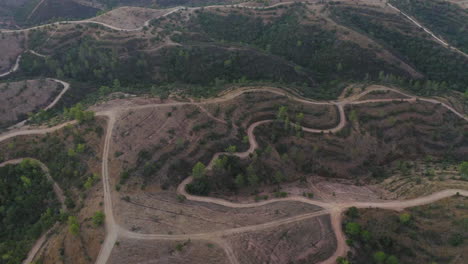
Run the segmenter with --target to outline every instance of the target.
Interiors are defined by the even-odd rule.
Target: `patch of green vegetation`
[[[95,212],[95,213],[92,218],[93,223],[96,227],[101,226],[104,224],[105,216],[105,215],[102,211],[99,211]]]
[[[54,222],[58,220],[58,203],[53,190],[52,185],[47,179],[45,174],[36,162],[29,160],[24,160],[18,165],[9,165],[0,168],[0,218],[2,222],[0,226],[0,254],[2,258],[0,262],[4,264],[12,264],[21,263],[36,239],[38,239],[41,234],[52,226]]]
[[[408,209],[401,213],[390,211],[370,209],[353,209],[353,214],[348,210],[344,223],[347,236],[354,253],[350,259],[351,263],[374,263],[378,264],[403,263],[450,263],[466,250],[468,214],[466,208],[459,205],[467,205],[468,201],[465,197],[460,196],[451,198],[432,204]]]

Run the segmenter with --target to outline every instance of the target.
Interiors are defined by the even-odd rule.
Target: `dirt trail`
[[[34,8],[28,16],[26,20],[27,22],[31,17],[44,2],[46,0],[41,0]]]
[[[126,230],[119,226],[114,219],[110,178],[108,170],[109,151],[114,127],[117,117],[122,113],[128,110],[183,105],[201,105],[211,103],[220,103],[237,97],[247,92],[268,92],[287,96],[292,100],[308,104],[336,105],[340,112],[340,122],[335,128],[320,130],[305,127],[309,133],[320,133],[330,131],[337,132],[346,125],[344,106],[350,104],[387,102],[389,99],[377,99],[362,101],[357,101],[363,96],[373,91],[380,90],[393,91],[411,97],[407,99],[392,99],[392,101],[410,100],[412,101],[421,100],[441,105],[467,121],[465,116],[449,106],[433,99],[417,97],[405,94],[395,89],[382,87],[368,90],[358,95],[337,101],[319,102],[294,96],[284,91],[273,88],[266,88],[240,89],[228,92],[218,98],[208,99],[201,102],[178,102],[131,106],[118,106],[95,113],[99,116],[104,116],[108,118],[108,122],[102,159],[102,175],[104,194],[104,203],[106,218],[106,238],[99,253],[96,263],[101,264],[106,263],[119,236],[136,239],[177,240],[192,239],[209,240],[218,244],[224,249],[231,263],[239,263],[231,248],[222,238],[228,235],[261,230],[311,218],[321,215],[327,214],[331,215],[332,228],[337,240],[337,248],[335,253],[322,263],[330,264],[335,263],[338,256],[344,256],[349,249],[346,243],[344,234],[341,228],[342,212],[347,208],[354,206],[361,208],[379,208],[395,210],[400,210],[407,207],[418,206],[434,202],[438,200],[458,194],[468,196],[468,191],[462,190],[447,190],[435,193],[431,195],[410,200],[383,202],[358,202],[342,203],[312,200],[302,197],[290,197],[278,199],[273,199],[257,203],[233,203],[222,199],[194,196],[187,193],[184,187],[193,180],[189,177],[178,186],[177,192],[186,196],[188,200],[217,204],[229,207],[240,208],[263,206],[267,204],[282,201],[293,201],[311,204],[322,207],[323,210],[316,212],[256,225],[230,229],[207,233],[184,235],[142,234]],[[274,121],[272,120],[263,120],[249,125],[248,132],[250,146],[247,151],[231,154],[245,158],[259,147],[254,134],[255,127]],[[51,128],[17,131],[0,136],[0,141],[19,135],[43,134],[55,131],[76,122],[72,121]],[[216,153],[212,161],[220,155],[225,153]]]
[[[63,96],[69,89],[70,88],[70,84],[66,82],[56,79],[49,78],[51,79],[48,79],[59,83],[63,85],[63,89],[59,94],[44,110],[48,110],[54,107]]]
[[[99,254],[95,263],[98,264],[105,264],[109,257],[116,241],[117,241],[118,231],[118,227],[115,222],[114,217],[112,205],[112,200],[111,187],[108,170],[109,151],[115,122],[115,116],[112,112],[108,116],[108,124],[106,132],[105,141],[103,150],[102,161],[102,178],[104,197],[104,202],[105,216],[106,237],[101,247]]]
[[[19,63],[21,59],[22,55],[20,54],[17,58],[14,65],[13,66],[10,70],[4,73],[0,74],[0,78],[7,76],[14,72],[16,72],[19,68]]]

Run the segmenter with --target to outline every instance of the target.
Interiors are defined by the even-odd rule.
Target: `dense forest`
[[[463,92],[466,90],[466,83],[468,83],[468,59],[444,47],[432,40],[423,33],[419,33],[415,28],[408,25],[397,15],[383,13],[375,10],[349,7],[336,6],[331,9],[335,19],[341,23],[348,25],[359,31],[363,32],[382,44],[393,52],[412,64],[430,80],[440,83],[428,94],[439,93],[447,88]],[[414,92],[424,93],[425,86],[413,87]]]
[[[427,0],[391,0],[390,3],[396,6],[406,13],[416,18],[417,20],[436,33],[441,35],[452,45],[467,53],[468,53],[468,10],[463,9],[458,6],[447,1],[437,0],[425,1]]]
[[[33,161],[25,160],[18,165],[8,165],[4,167],[0,167],[0,217],[1,221],[0,230],[0,263],[5,264],[15,264],[20,263],[25,258],[28,251],[36,239],[56,221],[58,214],[58,203],[52,188],[52,184],[47,179],[40,166]]]
[[[239,45],[252,47],[272,55],[279,56],[294,63],[298,68],[312,72],[312,77],[320,84],[320,88],[316,89],[309,88],[304,91],[307,96],[322,98],[335,98],[341,91],[341,87],[336,84],[342,81],[372,79],[376,79],[380,71],[408,77],[405,72],[377,58],[374,52],[368,49],[363,49],[358,45],[349,41],[338,40],[336,31],[328,30],[318,25],[301,23],[304,10],[301,5],[297,5],[280,17],[269,23],[263,22],[261,18],[232,13],[225,16],[210,12],[200,12],[193,22],[191,30],[205,33],[213,40],[223,43],[227,42]]]

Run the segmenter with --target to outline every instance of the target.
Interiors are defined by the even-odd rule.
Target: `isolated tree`
[[[275,181],[277,184],[281,183],[285,180],[285,176],[279,171],[277,171],[274,176]]]
[[[341,62],[337,64],[337,71],[340,72],[343,70],[343,67]]]
[[[339,257],[336,259],[336,263],[339,264],[350,264],[349,260],[345,259],[347,258],[342,257]]]
[[[192,175],[194,179],[203,179],[205,177],[205,173],[206,167],[203,163],[199,162],[197,162],[193,168],[192,171]]]
[[[373,258],[376,264],[384,264],[386,259],[387,259],[387,258],[386,254],[382,251],[377,251],[379,252],[374,253]]]
[[[304,114],[302,113],[297,113],[296,116],[296,122],[297,124],[301,124],[304,118]]]
[[[69,232],[76,236],[77,235],[79,234],[80,228],[77,218],[74,216],[69,216],[68,218]]]
[[[245,186],[245,178],[243,174],[238,174],[235,179],[235,183],[237,187],[237,188],[241,188]]]
[[[358,218],[359,216],[359,212],[357,208],[353,206],[354,207],[350,207],[346,212],[346,215],[349,217],[354,218]]]
[[[110,93],[111,91],[109,87],[107,86],[102,86],[99,88],[99,92],[100,96],[104,96]]]
[[[225,149],[225,151],[231,154],[235,152],[236,152],[237,149],[235,145],[231,145]]]
[[[259,179],[255,171],[255,169],[251,163],[247,168],[247,177],[249,185],[254,186],[258,185],[259,181]]]
[[[412,216],[411,218],[411,214],[407,213],[403,213],[399,215],[399,221],[403,224],[408,224],[411,220]]]
[[[99,211],[95,212],[95,213],[92,218],[93,224],[96,226],[100,226],[104,223],[105,215],[102,211]]]
[[[287,107],[285,106],[280,106],[278,110],[277,115],[278,120],[284,120],[287,116]]]
[[[459,167],[459,170],[462,177],[462,178],[467,179],[468,179],[468,161],[464,161],[464,163],[463,161]]]
[[[385,262],[385,264],[399,264],[399,261],[397,257],[393,255],[389,256]]]
[[[114,79],[113,84],[113,88],[112,86],[113,91],[119,91],[121,87],[120,81],[118,79]]]
[[[361,233],[361,239],[366,242],[370,241],[372,237],[371,233],[369,231],[365,230],[364,229]]]
[[[345,229],[346,233],[352,236],[356,236],[359,235],[361,231],[361,227],[358,223],[354,222],[349,222],[348,224],[347,222]]]

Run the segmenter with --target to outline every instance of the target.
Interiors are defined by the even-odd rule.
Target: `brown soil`
[[[90,20],[95,21],[101,22],[115,27],[126,29],[133,29],[140,28],[144,26],[146,22],[152,19],[157,18],[164,14],[168,12],[167,10],[154,9],[134,7],[121,7],[94,18]]]
[[[213,204],[188,201],[180,202],[175,194],[171,192],[139,192],[130,193],[121,193],[121,198],[127,196],[131,198],[128,202],[123,200],[117,202],[116,211],[120,224],[127,229],[140,233],[165,234],[188,234],[218,231],[221,230],[264,223],[299,215],[319,211],[319,207],[296,202],[282,202],[274,203],[259,207],[235,209]]]
[[[76,236],[70,233],[67,224],[62,224],[47,241],[38,254],[38,259],[43,261],[44,264],[54,264],[77,263],[84,264],[93,263],[99,252],[101,244],[105,236],[105,231],[103,226],[95,227],[92,222],[92,217],[96,211],[103,211],[102,198],[102,184],[96,184],[87,194],[86,198],[82,203],[82,207],[77,216],[80,227],[80,233]]]
[[[317,263],[328,258],[336,250],[336,241],[331,229],[329,216],[320,216],[307,220],[285,225],[280,228],[282,229],[275,228],[254,232],[245,233],[231,236],[226,238],[232,246],[234,252],[238,257],[239,263],[273,263],[277,264],[284,263]]]
[[[13,67],[18,56],[23,52],[24,46],[24,33],[1,33],[0,40],[0,50],[2,51],[0,54],[0,74],[7,72]]]
[[[229,263],[222,248],[211,242],[194,240],[176,241],[145,241],[137,240],[123,239],[118,241],[118,244],[114,247],[108,263],[113,264],[143,263],[154,264],[207,264],[225,264]]]
[[[17,121],[26,118],[27,114],[35,112],[45,107],[54,100],[54,99],[60,92],[63,87],[55,81],[43,79],[44,80],[34,80],[6,83],[0,83],[0,128],[8,126]]]
[[[360,100],[364,100],[383,99],[390,99],[388,98],[396,99],[400,98],[402,99],[406,99],[410,97],[408,97],[399,93],[398,93],[391,91],[374,91],[372,92],[367,94],[360,98]]]

